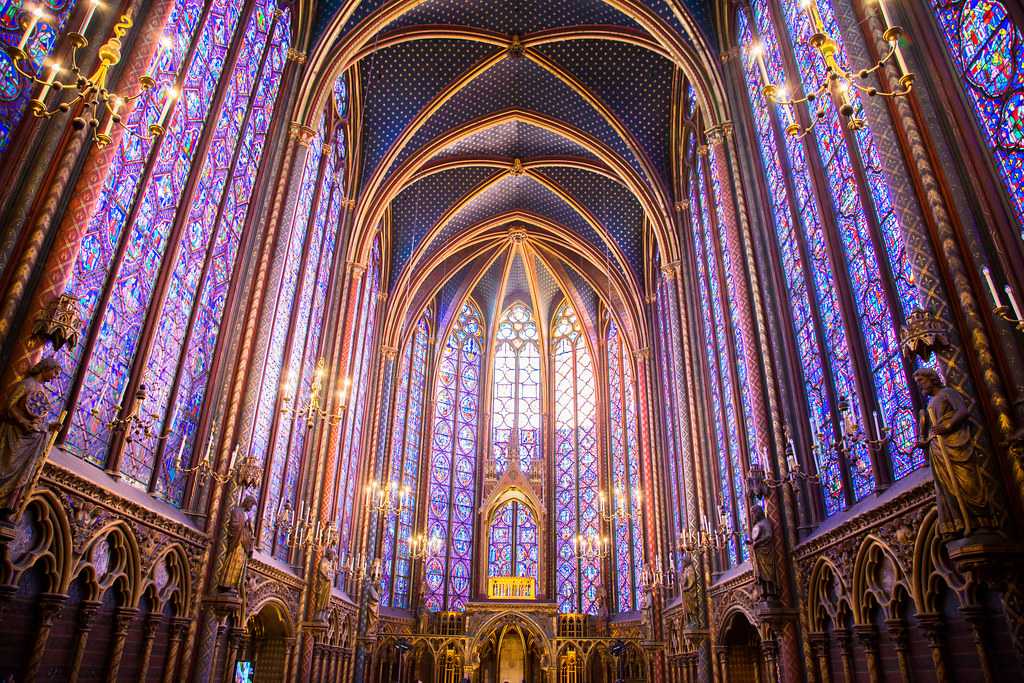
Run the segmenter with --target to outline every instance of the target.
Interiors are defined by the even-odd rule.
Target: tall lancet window
[[[428,313],[424,313],[418,321],[413,332],[402,351],[399,380],[391,423],[388,465],[386,475],[387,483],[403,502],[401,514],[389,514],[384,522],[383,555],[384,584],[383,588],[384,604],[398,608],[409,608],[411,565],[408,544],[416,514],[416,495],[421,445],[430,329]]]
[[[46,59],[56,46],[57,38],[75,7],[75,0],[45,0],[41,2],[26,3],[22,0],[4,0],[0,14],[0,41],[5,46],[18,46],[24,31],[18,20],[26,11],[39,6],[45,13],[25,48],[28,58],[21,65],[23,69],[37,76],[43,72]],[[23,117],[29,100],[32,95],[32,88],[28,79],[18,74],[7,51],[0,51],[0,152],[5,151],[10,143],[13,132]]]
[[[578,536],[599,541],[601,528],[598,510],[599,472],[597,429],[596,389],[592,357],[581,325],[573,308],[564,302],[556,313],[552,326],[552,343],[554,390],[554,440],[555,504],[556,582],[560,612],[595,614],[595,601],[600,580],[600,562],[596,559],[578,559],[574,544]]]
[[[426,607],[432,610],[463,611],[469,598],[472,560],[478,425],[480,410],[480,380],[484,330],[483,319],[474,303],[467,300],[454,320],[437,367],[429,483],[429,506],[427,516],[427,536],[441,541],[435,552],[425,561]]]
[[[154,143],[126,134],[112,156],[95,215],[88,219],[79,255],[66,290],[79,301],[85,324],[84,341],[70,350],[71,358],[54,387],[55,407],[70,406],[66,448],[100,466],[115,464],[128,482],[180,505],[184,491],[180,468],[191,461],[208,382],[218,366],[214,358],[221,325],[236,277],[243,231],[255,224],[249,201],[264,161],[262,157],[288,48],[290,22],[288,10],[279,14],[270,0],[245,5],[221,0],[205,4],[176,0],[165,27],[169,45],[156,51],[149,68],[161,86],[180,80],[183,94],[174,106],[166,134]],[[141,386],[147,389],[141,412],[155,416],[149,435],[125,443],[108,427],[119,412],[141,395]],[[128,115],[127,127],[141,134],[163,102],[143,104]]]
[[[738,41],[744,49],[743,66],[752,106],[756,141],[764,168],[781,267],[786,281],[793,335],[802,366],[809,431],[816,437],[816,467],[821,479],[826,515],[842,510],[874,491],[878,477],[899,479],[923,464],[921,452],[915,448],[915,423],[907,368],[900,352],[896,331],[907,313],[918,304],[902,235],[870,124],[855,132],[846,131],[835,108],[826,102],[824,117],[804,141],[785,135],[784,127],[792,121],[793,109],[770,106],[764,100],[760,70],[749,48],[758,42],[763,50],[765,70],[771,82],[808,90],[824,77],[819,55],[807,44],[812,26],[794,0],[755,0],[737,16]],[[831,447],[844,422],[863,436],[875,439],[880,428],[892,428],[892,442],[874,461],[862,442],[844,454]],[[840,37],[830,2],[818,0],[821,16],[831,36]],[[810,172],[816,164],[824,168],[823,181]],[[840,406],[847,407],[846,419],[840,416]],[[860,109],[859,95],[854,97],[855,108]]]
[[[616,602],[620,613],[639,609],[639,583],[637,579],[642,566],[643,541],[640,520],[641,507],[640,503],[641,481],[636,388],[632,364],[626,345],[615,321],[610,321],[606,338],[608,385],[610,453],[612,479],[611,494],[607,504],[629,513],[628,519],[620,517],[613,524],[613,546],[617,593]]]
[[[518,433],[519,468],[527,472],[531,462],[539,458],[541,417],[540,412],[540,368],[539,331],[531,309],[523,303],[515,303],[505,311],[499,323],[496,336],[493,375],[492,426],[491,445],[498,475],[508,468],[509,443],[513,435]]]
[[[1024,237],[1024,26],[1017,24],[1007,10],[1005,2],[994,0],[930,0],[930,5],[942,32],[953,65],[972,104],[982,135],[992,154]]]

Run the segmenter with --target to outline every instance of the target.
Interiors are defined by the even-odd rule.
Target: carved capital
[[[315,131],[311,128],[297,121],[292,121],[289,127],[289,137],[293,140],[304,146],[308,146],[315,135]]]
[[[669,280],[675,279],[679,274],[681,270],[681,262],[678,260],[665,264],[661,265],[661,271],[664,277]]]
[[[307,55],[303,52],[294,48],[289,48],[286,52],[286,59],[300,64],[304,64],[307,59]]]
[[[733,127],[731,121],[726,121],[716,126],[710,128],[705,131],[706,138],[711,145],[718,145],[724,142],[732,133]]]
[[[690,208],[690,202],[688,199],[685,199],[674,202],[674,207],[677,212],[682,213],[688,211]]]
[[[382,352],[385,359],[390,359],[392,360],[396,358],[398,353],[398,348],[393,346],[382,346]]]

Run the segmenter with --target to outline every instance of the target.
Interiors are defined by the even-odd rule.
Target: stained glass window
[[[403,351],[393,417],[391,423],[391,437],[387,484],[398,494],[404,504],[400,514],[389,514],[384,523],[383,554],[385,604],[397,608],[409,608],[411,565],[408,544],[416,514],[416,499],[422,431],[429,338],[429,313],[425,313],[417,322],[415,329]]]
[[[75,6],[75,0],[45,0],[25,6],[24,0],[4,0],[0,5],[0,41],[4,45],[17,47],[25,33],[18,21],[27,10],[39,6],[45,13],[25,47],[28,58],[20,64],[22,69],[37,76],[43,71],[44,62],[55,46],[58,37]],[[0,153],[7,149],[14,131],[24,114],[29,100],[38,86],[31,86],[29,80],[18,73],[10,56],[6,51],[0,49]]]
[[[611,498],[607,503],[630,513],[629,519],[617,518],[613,525],[613,547],[616,578],[618,611],[623,612],[639,609],[639,584],[637,580],[642,564],[643,541],[639,516],[640,510],[639,431],[637,417],[636,389],[631,361],[624,341],[615,322],[611,321],[608,326],[606,341],[608,368],[609,431],[612,480]]]
[[[527,577],[538,580],[538,531],[536,517],[529,506],[517,500],[510,500],[495,508],[490,524],[488,535],[488,577]]]
[[[370,404],[371,367],[377,323],[378,301],[380,290],[381,256],[379,237],[373,244],[368,268],[362,279],[359,304],[359,327],[353,330],[351,384],[353,393],[347,417],[344,446],[339,469],[339,522],[341,526],[341,547],[346,554],[352,552],[351,542],[352,532],[353,506],[364,431],[364,423]]]
[[[664,466],[668,476],[669,506],[673,527],[678,531],[684,530],[686,521],[685,481],[692,480],[692,470],[688,413],[685,399],[683,383],[685,377],[682,359],[682,349],[673,281],[663,277],[659,281],[656,291],[658,346],[658,367],[660,372],[662,420],[665,426],[665,444]]]
[[[1024,27],[1017,25],[1007,11],[1005,3],[997,0],[930,0],[930,5],[941,29],[950,57],[971,102],[983,137],[992,153],[1024,237]]]
[[[596,390],[592,357],[581,325],[574,310],[568,303],[563,303],[556,313],[552,326],[553,384],[555,413],[554,418],[555,525],[557,599],[561,612],[595,614],[595,601],[600,580],[600,564],[597,559],[577,559],[574,541],[578,535],[588,539],[600,539],[602,532],[598,510],[599,478]]]
[[[107,427],[120,404],[133,398],[123,396],[131,371],[138,372],[147,392],[142,413],[154,415],[153,436],[145,435],[125,446],[120,469],[126,480],[179,505],[185,488],[178,469],[189,461],[224,310],[260,165],[290,37],[290,13],[278,13],[270,0],[259,0],[244,16],[238,3],[214,2],[200,27],[203,2],[176,0],[164,29],[169,40],[156,51],[149,68],[161,86],[182,78],[183,95],[173,110],[166,134],[155,144],[130,134],[123,137],[109,167],[96,213],[89,221],[67,291],[79,299],[91,343],[76,346],[56,388],[73,406],[66,447],[97,464],[105,465],[112,434]],[[164,103],[143,101],[127,118],[128,127],[140,134]],[[223,72],[232,49],[238,54],[230,75]],[[143,335],[145,319],[156,321],[152,333]],[[155,434],[169,434],[166,440],[155,439]],[[211,112],[213,101],[223,103]]]
[[[540,357],[538,328],[531,309],[523,303],[516,303],[505,311],[499,323],[495,343],[491,444],[497,472],[500,476],[508,466],[509,444],[512,434],[518,433],[520,470],[529,471],[530,463],[540,456]]]
[[[478,424],[479,416],[481,359],[485,323],[473,302],[465,302],[462,306],[448,336],[437,367],[429,481],[429,506],[427,514],[427,536],[441,540],[440,546],[425,561],[425,605],[432,610],[463,611],[469,598],[472,559]]]
[[[898,479],[923,464],[922,452],[916,448],[915,417],[908,386],[908,379],[897,337],[897,323],[918,305],[910,271],[910,264],[870,125],[866,125],[854,133],[855,144],[847,145],[836,106],[825,106],[825,120],[815,128],[815,139],[829,189],[856,309],[881,417],[893,429],[892,440],[888,449],[894,477]],[[796,0],[783,0],[782,5],[801,86],[809,91],[825,78],[825,67],[818,52],[808,43],[814,31],[808,16]],[[836,39],[840,60],[847,60],[831,2],[819,0],[818,5],[826,30]],[[857,500],[874,488],[873,478],[867,470],[854,485]],[[864,169],[864,186],[859,182],[854,165],[854,155],[859,156]],[[761,26],[765,0],[752,3]],[[891,300],[883,283],[891,277],[897,300]],[[860,95],[854,90],[852,97],[855,109],[861,110]],[[878,227],[878,240],[872,229],[872,218]],[[887,256],[888,264],[879,261],[879,253]]]
[[[824,118],[804,143],[780,132],[794,114],[790,108],[766,106],[758,67],[747,53],[743,63],[786,286],[794,334],[801,363],[811,432],[825,445],[836,439],[838,400],[848,400],[851,421],[864,433],[874,432],[862,401],[867,395],[879,409],[881,421],[894,428],[888,454],[894,477],[899,479],[923,463],[915,446],[913,415],[906,371],[897,341],[896,326],[918,301],[889,186],[869,125],[847,136],[835,107],[826,102]],[[752,14],[739,12],[738,39],[745,48],[759,40],[770,81],[785,85],[784,50],[792,50],[798,86],[808,90],[824,76],[820,55],[808,44],[810,21],[794,0],[781,1],[789,39],[781,42],[767,0],[752,0]],[[818,448],[815,454],[827,515],[842,509],[875,490],[875,479],[866,447],[858,444],[843,462],[832,448]],[[855,369],[857,361],[851,349],[850,334],[862,334],[871,386],[861,386]],[[817,2],[827,29],[838,40],[840,36],[830,2]],[[819,192],[810,168],[819,162],[824,170],[827,192]],[[845,307],[840,299],[847,290],[851,301]],[[837,278],[847,282],[847,287],[836,287]],[[854,310],[856,317],[848,319],[845,310]],[[863,114],[858,95],[854,106]]]

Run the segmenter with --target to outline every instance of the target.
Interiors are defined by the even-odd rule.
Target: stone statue
[[[20,381],[16,383],[3,402],[0,417],[0,514],[18,517],[37,479],[60,424],[56,423],[44,424],[44,419],[51,409],[44,385],[57,377],[61,367],[54,359],[47,357],[35,364]]]
[[[643,632],[648,639],[653,638],[654,614],[654,594],[653,590],[641,590],[640,595],[640,607]]]
[[[417,609],[417,633],[423,635],[428,634],[430,630],[430,611],[421,597],[419,605]]]
[[[930,368],[924,367],[915,371],[913,377],[922,393],[928,398],[926,422],[923,414],[919,432],[919,447],[925,449],[932,470],[936,493],[939,532],[946,540],[967,537],[979,531],[999,531],[1002,526],[1003,509],[997,495],[1000,484],[987,468],[985,454],[978,446],[967,406],[959,392],[943,383],[937,372]],[[925,434],[925,421],[928,427]]]
[[[381,558],[375,558],[371,566],[370,571],[364,580],[364,590],[366,591],[368,607],[368,617],[367,634],[371,635],[375,633],[379,615],[381,586],[380,585],[382,573],[382,563]]]
[[[681,558],[680,585],[686,622],[688,625],[697,626],[701,624],[701,614],[699,596],[699,576],[696,564],[692,556],[688,551],[683,551]]]
[[[751,505],[752,523],[750,535],[746,542],[751,546],[752,564],[760,600],[766,602],[774,601],[778,597],[779,588],[776,557],[773,540],[774,534],[771,522],[767,519],[761,505]]]
[[[317,565],[313,589],[313,619],[325,621],[330,602],[335,564],[335,554],[333,549],[328,548],[323,553]]]
[[[251,495],[246,495],[240,503],[233,506],[229,512],[224,560],[217,586],[221,592],[241,592],[243,585],[248,562],[252,555],[254,547],[254,536],[252,524],[247,514],[256,506],[256,499]]]

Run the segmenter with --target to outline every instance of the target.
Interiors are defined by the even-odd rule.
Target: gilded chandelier
[[[801,96],[790,97],[784,84],[772,84],[765,62],[763,44],[755,43],[748,48],[748,53],[756,60],[763,84],[763,93],[766,100],[778,106],[783,113],[787,135],[799,138],[806,136],[826,115],[824,101],[813,113],[810,124],[804,128],[797,120],[794,109],[805,102],[810,107],[829,94],[842,117],[847,119],[847,127],[854,131],[864,128],[865,120],[856,114],[851,92],[855,89],[870,95],[894,98],[908,95],[912,89],[914,74],[908,70],[899,45],[899,40],[905,34],[901,27],[892,23],[884,0],[878,0],[878,8],[884,27],[883,37],[890,49],[873,65],[858,69],[838,61],[839,45],[828,32],[821,17],[816,0],[801,0],[801,9],[808,14],[814,31],[809,40],[810,45],[816,49],[825,65],[825,77],[817,87]],[[899,76],[896,89],[887,92],[867,83],[868,79],[890,61],[894,62]]]
[[[111,69],[121,61],[121,40],[133,26],[132,9],[123,14],[114,26],[111,37],[97,50],[98,65],[91,74],[82,73],[78,53],[89,46],[86,35],[96,11],[101,5],[100,0],[90,0],[84,20],[78,30],[67,34],[71,45],[70,64],[67,70],[56,60],[47,61],[48,73],[46,79],[41,79],[22,65],[29,57],[26,49],[39,24],[48,18],[41,6],[36,6],[24,14],[22,21],[25,30],[18,45],[4,47],[18,73],[40,89],[29,105],[34,117],[48,119],[60,113],[67,113],[75,108],[77,114],[72,120],[72,126],[79,131],[89,126],[93,141],[101,148],[111,143],[113,126],[117,124],[129,134],[138,135],[124,124],[121,112],[126,106],[152,91],[157,82],[149,73],[139,78],[139,91],[133,94],[114,92],[107,87]],[[165,89],[165,100],[159,119],[148,126],[149,136],[138,136],[151,140],[162,134],[172,105],[179,93],[172,85]],[[71,97],[59,97],[59,103],[53,108],[48,107],[47,100],[52,90],[60,96],[67,90]],[[166,37],[161,43],[160,49],[170,49]],[[66,70],[71,77],[66,81],[59,78]],[[100,123],[105,116],[106,120],[101,131]]]
[[[289,373],[282,385],[281,414],[293,414],[298,418],[304,420],[308,429],[312,429],[318,420],[325,420],[332,426],[339,424],[343,416],[347,403],[350,386],[350,381],[347,377],[343,379],[340,387],[337,392],[337,403],[338,409],[334,411],[329,410],[322,397],[324,380],[326,373],[326,359],[320,358],[317,363],[310,387],[309,399],[301,406],[296,406],[298,381],[295,373]]]

